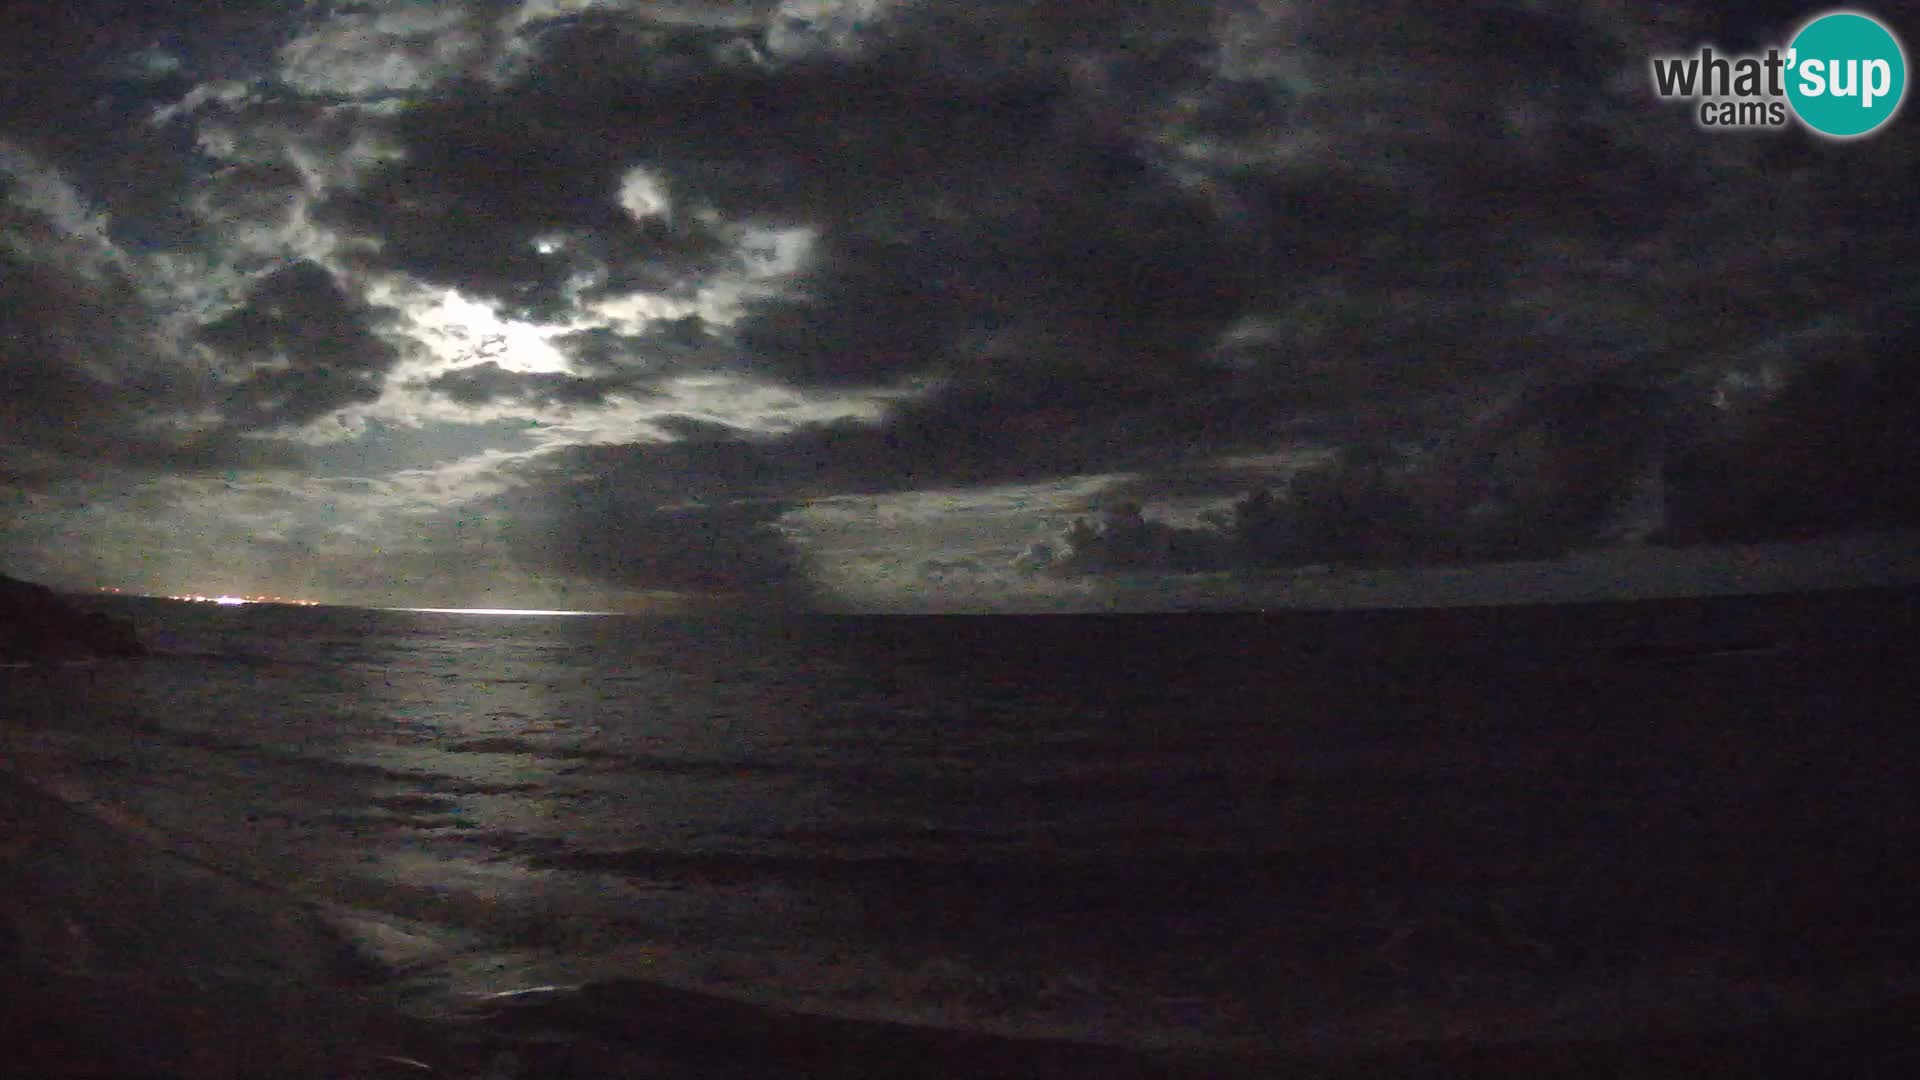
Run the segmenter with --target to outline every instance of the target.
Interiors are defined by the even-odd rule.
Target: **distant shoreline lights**
[[[387,607],[371,609],[401,612],[499,616],[601,616],[617,614],[609,611],[564,609],[410,607]],[[176,601],[229,607],[258,604],[273,604],[295,606],[323,606],[323,602],[272,595],[240,595],[169,594],[155,597]],[[119,587],[95,586],[96,593],[110,595],[130,595]]]
[[[179,601],[202,603],[210,603],[223,606],[237,606],[249,604],[278,604],[298,606],[319,606],[319,602],[314,601],[262,595],[254,596],[239,596],[229,595],[211,596],[190,594],[188,595],[170,595],[164,598]]]

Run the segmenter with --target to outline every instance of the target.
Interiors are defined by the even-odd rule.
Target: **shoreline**
[[[1824,1017],[1731,1026],[1650,1023],[1640,1036],[1490,1042],[1467,1039],[1423,1040],[1340,1052],[1225,1055],[1193,1051],[1146,1052],[1099,1044],[1027,1038],[793,1011],[633,979],[480,1000],[468,1019],[412,1019],[379,1002],[379,976],[341,954],[352,946],[304,902],[159,849],[117,824],[0,767],[0,875],[7,915],[0,947],[0,1046],[11,1060],[49,1077],[124,1075],[215,1077],[257,1075],[371,1077],[419,1073],[407,1059],[452,1076],[476,1075],[508,1054],[528,1076],[652,1075],[655,1068],[714,1066],[743,1077],[801,1068],[819,1076],[1117,1077],[1252,1077],[1296,1073],[1333,1078],[1476,1076],[1534,1077],[1693,1076],[1848,1070],[1853,1076],[1920,1062],[1911,1016],[1920,1014],[1920,993],[1907,993]],[[109,912],[139,925],[85,925],[56,913],[89,884],[111,892],[143,879],[160,882],[150,897],[109,903]],[[182,904],[218,912],[182,930]],[[109,944],[133,956],[99,956]]]

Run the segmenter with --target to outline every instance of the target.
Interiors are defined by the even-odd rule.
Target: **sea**
[[[1093,616],[511,615],[85,598],[135,622],[152,656],[0,669],[0,956],[15,1004],[0,1039],[46,1075],[105,1075],[133,1060],[157,1076],[690,1077],[1335,1075],[1338,1065],[1427,1046],[1588,1045],[1816,1022],[1920,999],[1920,776],[1913,588],[1774,596],[1445,610]]]

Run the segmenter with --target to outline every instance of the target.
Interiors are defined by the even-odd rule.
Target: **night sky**
[[[1783,4],[1202,2],[983,0],[564,0],[274,4],[227,2],[12,4],[0,10],[0,570],[70,586],[284,595],[375,604],[624,608],[693,601],[920,611],[1232,606],[1308,601],[1526,597],[1542,581],[1593,594],[1761,587],[1809,573],[1870,578],[1913,554],[1920,520],[1920,366],[1915,366],[1920,121],[1909,108],[1870,138],[1832,142],[1801,129],[1709,133],[1650,88],[1649,58],[1711,43],[1734,52],[1782,42],[1819,8]],[[1885,3],[1871,8],[1912,43],[1920,12]]]

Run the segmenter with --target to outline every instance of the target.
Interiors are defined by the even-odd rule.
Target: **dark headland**
[[[99,612],[86,611],[44,586],[0,575],[0,662],[43,661],[90,657],[126,657],[142,655],[144,649],[130,623]]]

